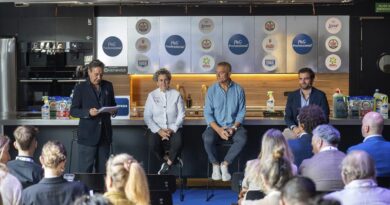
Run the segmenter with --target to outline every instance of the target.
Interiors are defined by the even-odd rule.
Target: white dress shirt
[[[184,121],[185,115],[185,110],[183,100],[179,92],[173,89],[169,89],[163,92],[158,88],[151,92],[150,92],[147,98],[144,111],[144,120],[150,130],[154,133],[158,132],[161,129],[170,129],[176,132],[182,125]]]

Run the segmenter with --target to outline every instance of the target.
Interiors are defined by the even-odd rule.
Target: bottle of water
[[[266,110],[270,112],[274,112],[275,111],[274,109],[275,101],[273,95],[273,91],[268,91],[267,94],[269,98],[266,103]]]
[[[41,115],[42,119],[50,119],[50,107],[49,105],[48,96],[44,96],[43,98],[44,104],[41,108]]]

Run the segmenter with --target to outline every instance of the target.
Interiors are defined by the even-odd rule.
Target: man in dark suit
[[[374,112],[369,112],[363,117],[361,131],[364,138],[363,142],[357,145],[350,147],[347,152],[349,153],[355,150],[362,150],[367,152],[375,162],[377,176],[382,177],[390,177],[390,143],[383,138],[382,133],[384,124],[384,120],[380,113]]]
[[[285,120],[287,127],[293,132],[294,138],[300,134],[300,130],[298,126],[297,117],[301,108],[305,106],[313,104],[317,105],[321,107],[326,117],[327,121],[329,121],[329,107],[327,99],[325,93],[313,87],[313,83],[315,78],[315,73],[309,68],[303,68],[298,71],[300,89],[293,92],[288,95],[287,103],[285,109]]]
[[[112,83],[108,81],[102,80],[104,68],[104,64],[98,60],[93,60],[88,66],[88,78],[85,82],[81,83],[75,87],[70,113],[72,116],[80,118],[78,131],[79,157],[79,172],[92,172],[94,167],[96,172],[101,173],[105,173],[105,164],[108,158],[112,139],[111,115],[115,115],[117,113],[98,112],[99,108],[116,105]]]
[[[314,156],[310,158],[303,161],[299,168],[299,171],[302,176],[308,177],[314,181],[316,185],[317,191],[334,191],[343,189],[344,185],[341,175],[341,163],[345,156],[343,152],[339,151],[337,147],[340,141],[340,134],[338,130],[332,126],[327,124],[323,124],[316,127],[313,131],[312,144]]]

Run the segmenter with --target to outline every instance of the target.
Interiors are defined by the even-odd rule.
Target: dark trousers
[[[161,136],[157,133],[152,133],[149,129],[148,134],[149,146],[149,150],[153,152],[157,159],[162,162],[166,161],[163,158],[166,153],[169,152],[168,155],[169,160],[173,162],[175,162],[177,157],[181,150],[182,146],[182,128],[178,129],[176,133],[173,133],[169,140],[162,140]]]
[[[79,156],[78,164],[79,166],[79,172],[84,173],[92,173],[94,168],[96,173],[105,173],[105,165],[109,157],[110,148],[110,144],[106,142],[104,143],[100,143],[96,146],[88,146],[86,145],[78,144]]]
[[[217,142],[222,141],[222,140],[218,134],[218,133],[214,131],[211,127],[207,127],[205,131],[203,132],[202,136],[204,144],[204,146],[210,162],[213,163],[217,164],[220,162],[218,159],[216,147]],[[224,161],[228,162],[230,165],[233,161],[239,154],[245,145],[247,140],[247,133],[246,129],[241,126],[237,130],[232,137],[231,136],[233,142],[226,155],[224,159]]]

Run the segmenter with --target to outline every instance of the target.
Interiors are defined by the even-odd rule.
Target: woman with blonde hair
[[[65,169],[66,160],[67,156],[66,151],[64,145],[57,141],[49,141],[42,147],[42,152],[40,158],[39,158],[44,170],[44,178],[37,184],[30,186],[23,190],[22,197],[23,204],[27,205],[42,204],[52,204],[65,205],[72,204],[76,198],[88,192],[86,186],[80,182],[70,182],[66,181],[63,177],[63,173]]]
[[[297,166],[293,164],[294,157],[288,145],[288,144],[281,131],[277,129],[268,129],[264,134],[262,138],[261,149],[260,153],[257,159],[252,160],[248,161],[246,167],[245,172],[245,176],[242,183],[242,190],[240,194],[240,198],[247,198],[246,193],[250,191],[260,192],[264,192],[264,187],[262,186],[263,182],[260,176],[260,171],[261,167],[265,164],[268,159],[272,159],[273,154],[275,150],[279,150],[283,148],[284,152],[284,156],[290,163],[292,168],[292,172],[295,176],[297,173]]]
[[[106,169],[107,174],[106,179],[106,184],[107,192],[103,195],[110,200],[113,205],[150,205],[150,197],[148,185],[146,176],[144,171],[140,164],[130,155],[123,153],[110,158],[107,162]]]
[[[18,179],[8,172],[8,170],[5,164],[6,162],[10,160],[9,148],[9,144],[10,140],[7,136],[1,135],[0,136],[0,195],[1,193],[0,200],[0,204],[18,205],[22,203],[21,198],[22,186]]]

